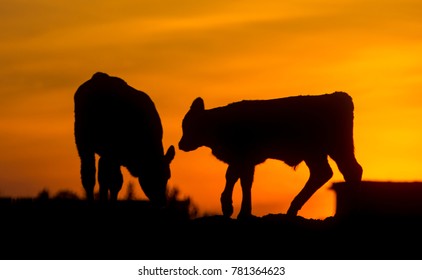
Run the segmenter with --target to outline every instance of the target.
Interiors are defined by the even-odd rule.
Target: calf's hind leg
[[[354,187],[358,186],[362,179],[363,169],[359,163],[357,161],[354,155],[349,155],[347,156],[342,156],[344,157],[337,156],[333,156],[334,161],[336,161],[337,165],[345,180],[350,186]]]
[[[327,156],[318,156],[305,160],[310,172],[310,176],[308,180],[303,188],[299,193],[293,200],[287,212],[287,216],[297,216],[297,213],[316,191],[323,185],[332,177],[333,173],[329,165],[328,161]]]
[[[100,189],[100,200],[108,200],[108,193],[110,190],[110,201],[116,201],[118,193],[122,187],[123,181],[123,177],[120,169],[120,165],[111,159],[102,156],[99,160],[98,174],[98,178]]]

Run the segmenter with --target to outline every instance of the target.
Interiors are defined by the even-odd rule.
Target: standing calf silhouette
[[[200,97],[194,100],[182,123],[183,135],[179,143],[179,148],[184,151],[192,151],[202,146],[206,146],[212,149],[212,154],[229,165],[226,174],[226,184],[220,200],[223,214],[230,217],[233,212],[232,199],[233,187],[240,177],[242,192],[241,209],[237,218],[252,216],[251,193],[255,166],[270,158],[284,161],[287,165],[295,167],[304,160],[309,169],[310,176],[304,187],[293,200],[287,212],[288,216],[296,216],[298,212],[313,194],[332,177],[333,173],[328,162],[328,155],[335,161],[346,182],[356,186],[361,181],[362,173],[362,168],[356,160],[354,153],[353,129],[354,107],[351,97],[343,92],[336,92],[329,94],[310,96],[296,96],[270,100],[241,101],[222,107],[205,110],[203,101]]]
[[[81,178],[88,200],[94,200],[94,191],[96,170],[95,161],[95,154],[99,154],[98,169],[98,180],[100,188],[100,200],[107,200],[110,191],[110,200],[117,200],[118,193],[122,187],[123,179],[120,167],[125,166],[131,174],[138,179],[142,189],[150,201],[159,205],[164,205],[166,201],[166,188],[167,182],[170,177],[170,164],[175,154],[174,146],[170,146],[166,154],[164,154],[162,139],[163,132],[160,118],[153,102],[147,94],[130,86],[122,79],[98,72],[93,75],[91,79],[82,84],[77,90],[74,96],[75,121],[74,126],[75,139],[78,152],[81,162]]]

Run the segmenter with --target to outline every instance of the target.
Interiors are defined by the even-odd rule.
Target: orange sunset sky
[[[176,157],[172,163],[172,177],[168,184],[179,189],[183,198],[189,196],[202,213],[220,213],[219,197],[224,185],[224,176],[227,165],[214,158],[207,147],[187,153],[177,149],[177,144],[182,134],[181,122],[195,97],[202,96],[206,109],[245,99],[268,99],[295,95],[320,94],[346,90],[355,102],[355,137],[356,157],[364,169],[363,180],[420,181],[422,177],[422,3],[418,0],[300,0],[172,1],[132,0],[104,1],[1,0],[0,15],[0,196],[34,196],[46,188],[53,194],[61,190],[71,190],[83,196],[79,173],[79,162],[73,136],[73,95],[78,86],[98,71],[123,78],[130,85],[149,94],[160,113],[164,130],[164,149],[173,144],[176,148]],[[272,213],[285,213],[291,201],[305,183],[309,174],[305,163],[300,164],[296,171],[279,161],[269,160],[257,167],[253,189],[253,214],[260,216]],[[334,162],[330,161],[334,174],[333,178],[316,193],[298,214],[308,218],[323,218],[335,214],[335,194],[330,188],[332,183],[343,179]],[[126,181],[119,197],[125,197],[127,182],[135,182],[138,197],[145,198],[136,181],[125,172]],[[240,186],[236,185],[234,196],[235,211],[233,217],[238,215],[240,200]]]

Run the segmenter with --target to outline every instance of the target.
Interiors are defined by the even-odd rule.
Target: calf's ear
[[[200,97],[199,97],[195,99],[192,104],[190,108],[193,111],[199,111],[204,110],[204,102],[202,98]]]

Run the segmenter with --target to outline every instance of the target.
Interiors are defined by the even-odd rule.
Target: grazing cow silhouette
[[[328,155],[335,161],[346,182],[356,186],[361,181],[362,173],[362,168],[355,158],[354,151],[353,131],[354,107],[352,99],[346,92],[335,92],[331,94],[298,96],[267,100],[252,100],[233,103],[226,106],[205,110],[203,100],[199,97],[194,100],[182,123],[183,135],[179,143],[179,149],[186,151],[192,151],[202,146],[212,148],[212,154],[220,160],[228,164],[225,188],[221,195],[221,203],[223,215],[230,217],[233,212],[232,199],[233,187],[240,177],[242,193],[241,209],[237,218],[252,216],[251,193],[255,166],[262,163],[267,159],[278,159],[293,167],[304,161],[309,168],[310,176],[304,187],[293,200],[287,212],[288,216],[296,216],[298,212],[313,194],[332,177],[333,173],[328,162]]]
[[[100,188],[100,200],[107,200],[110,194],[110,200],[116,200],[123,183],[123,178],[120,167],[125,166],[131,174],[138,179],[142,189],[151,202],[164,205],[166,201],[166,188],[167,182],[170,177],[170,163],[173,159],[175,154],[174,146],[170,146],[166,154],[164,154],[162,139],[163,132],[160,118],[153,102],[147,94],[130,86],[123,80],[117,77],[112,77],[104,73],[97,72],[87,81],[80,85],[74,96],[74,107],[75,119],[74,126],[75,140],[81,163],[81,180],[88,200],[94,200],[93,192],[96,180],[95,154],[99,155],[98,168],[98,181]]]

